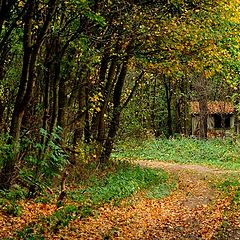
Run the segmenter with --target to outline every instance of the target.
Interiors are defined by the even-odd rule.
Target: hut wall
[[[208,126],[208,129],[214,129],[214,119],[213,115],[209,115],[211,116],[208,116],[207,122]]]

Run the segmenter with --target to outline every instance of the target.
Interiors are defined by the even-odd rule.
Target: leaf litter
[[[117,206],[113,204],[106,204],[95,210],[93,216],[89,217],[83,219],[79,217],[71,221],[68,227],[62,228],[55,233],[51,232],[46,228],[44,233],[45,239],[210,239],[240,239],[240,213],[239,209],[231,209],[232,194],[226,195],[220,192],[213,187],[213,183],[222,177],[223,172],[211,171],[212,170],[203,171],[200,165],[199,170],[181,166],[177,164],[163,165],[159,162],[143,161],[138,162],[144,167],[152,167],[156,168],[161,167],[173,174],[177,175],[179,179],[177,189],[170,194],[170,196],[160,199],[147,198],[145,192],[139,192],[132,197],[124,200]],[[47,216],[53,214],[56,210],[55,204],[49,204],[35,203],[32,201],[21,203],[23,207],[23,214],[19,217],[9,217],[0,212],[0,238],[9,237],[14,236],[15,229],[20,229],[25,225],[36,222],[42,216]]]

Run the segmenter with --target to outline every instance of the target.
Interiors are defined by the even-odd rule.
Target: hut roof
[[[227,113],[232,114],[234,112],[234,108],[232,103],[231,102],[217,101],[209,101],[208,104],[208,111],[210,114],[219,113]],[[191,113],[194,114],[199,114],[200,112],[199,106],[199,102],[195,101],[190,103],[191,107]]]

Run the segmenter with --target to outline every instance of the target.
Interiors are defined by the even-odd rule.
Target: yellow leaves
[[[209,70],[205,70],[205,75],[207,79],[208,79],[214,76],[215,72],[213,69],[207,69]]]
[[[99,112],[101,111],[100,107],[96,107],[95,109],[98,113]]]
[[[95,95],[91,97],[90,96],[90,101],[94,103],[96,103],[101,100],[102,100],[103,95],[99,92],[100,93],[98,93]]]
[[[23,207],[23,212],[21,216],[19,217],[11,217],[7,215],[5,215],[0,210],[0,239],[8,238],[14,236],[16,230],[22,230],[24,226],[26,226],[29,224],[35,224],[33,223],[39,219],[39,218],[43,216],[47,216],[53,214],[56,209],[56,205],[48,203],[49,204],[37,203],[33,202],[35,201],[30,201],[24,200],[24,201],[17,203]]]
[[[24,1],[19,1],[18,6],[19,8],[23,8],[25,5]]]
[[[232,0],[230,1],[229,1],[227,5],[228,9],[227,13],[226,11],[226,16],[228,19],[229,20],[235,23],[240,23],[240,2],[237,0]]]
[[[103,96],[101,92],[100,92],[98,93],[97,93],[91,97],[89,98],[92,105],[91,109],[89,110],[91,111],[95,111],[100,112],[101,110],[101,106],[100,108],[102,101],[103,103]]]

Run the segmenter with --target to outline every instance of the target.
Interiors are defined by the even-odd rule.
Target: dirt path
[[[173,192],[169,197],[162,199],[149,199],[142,195],[138,195],[129,202],[129,200],[124,201],[120,206],[111,206],[107,205],[98,210],[98,216],[81,221],[77,220],[71,223],[72,228],[82,229],[69,236],[69,230],[66,229],[61,232],[62,239],[144,239],[164,239],[168,240],[175,239],[228,239],[233,240],[240,239],[240,211],[236,212],[234,216],[233,225],[228,227],[229,232],[219,235],[219,230],[226,220],[226,213],[230,208],[231,197],[222,197],[217,190],[213,188],[213,183],[217,178],[221,178],[223,174],[239,174],[239,172],[226,171],[209,168],[197,165],[183,165],[151,161],[138,161],[134,163],[144,167],[162,168],[179,177],[178,186],[178,190]]]
[[[184,170],[185,171],[191,171],[200,174],[208,174],[208,173],[213,175],[224,174],[235,174],[240,176],[240,171],[227,170],[223,170],[200,165],[188,164],[181,164],[165,162],[148,160],[136,160],[138,161],[133,161],[134,164],[139,165],[143,167],[156,168],[162,168],[165,170],[176,173],[177,172]]]
[[[240,172],[219,170],[198,165],[184,165],[155,161],[136,161],[135,163],[143,167],[156,168],[162,168],[169,172],[169,175],[177,179],[177,189],[172,192],[170,196],[160,199],[153,199],[147,198],[144,192],[138,193],[134,197],[124,200],[119,206],[107,204],[94,212],[94,216],[84,219],[78,218],[70,223],[68,227],[62,229],[54,235],[46,237],[46,239],[77,240],[75,239],[89,240],[106,239],[137,240],[154,240],[161,239],[172,240],[176,239],[181,240],[199,240],[203,239],[224,240],[240,240],[240,210],[232,211],[231,206],[231,195],[225,196],[214,187],[214,183],[223,179],[227,176],[232,175],[240,178]],[[32,203],[28,206],[41,209],[45,212],[53,212],[54,208],[49,205],[49,209],[45,209],[43,204],[37,205]],[[16,218],[16,223],[23,224]],[[230,216],[225,213],[232,212]]]

